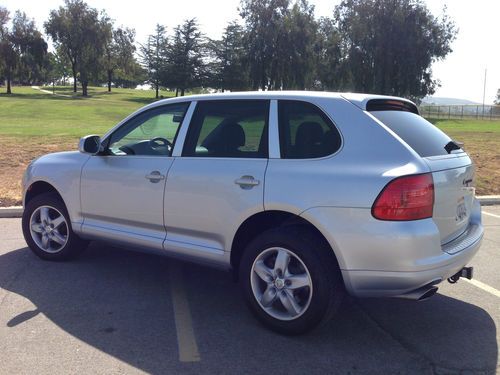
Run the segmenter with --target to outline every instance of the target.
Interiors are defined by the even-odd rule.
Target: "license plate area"
[[[467,220],[468,216],[468,211],[467,206],[465,201],[465,197],[462,197],[457,200],[457,204],[455,221],[459,224]]]

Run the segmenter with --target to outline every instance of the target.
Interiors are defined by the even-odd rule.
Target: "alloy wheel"
[[[312,280],[309,272],[307,268],[300,258],[290,250],[279,247],[274,247],[265,250],[256,258],[252,266],[250,278],[252,290],[255,298],[263,310],[268,314],[274,318],[285,321],[297,319],[307,310],[311,301],[313,290]]]
[[[41,206],[34,210],[30,219],[30,233],[33,240],[40,249],[49,253],[56,253],[63,249],[68,240],[68,224],[64,216],[60,211],[53,207],[44,205],[46,206]]]

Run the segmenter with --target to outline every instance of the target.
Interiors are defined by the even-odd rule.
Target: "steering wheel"
[[[149,141],[149,144],[152,149],[156,149],[162,147],[166,147],[167,149],[168,150],[172,148],[173,146],[173,144],[168,140],[164,138],[160,137],[155,137]]]

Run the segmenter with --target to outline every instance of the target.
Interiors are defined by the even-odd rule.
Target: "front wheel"
[[[28,202],[23,213],[22,222],[23,235],[29,247],[36,255],[45,260],[66,260],[74,257],[80,253],[86,247],[87,242],[80,239],[72,230],[70,220],[65,205],[57,195],[53,193],[46,193],[35,197]]]
[[[285,334],[300,334],[312,329],[323,321],[329,320],[337,310],[345,293],[338,266],[332,251],[324,240],[308,229],[294,226],[273,229],[264,233],[249,244],[243,255],[240,267],[240,279],[246,301],[257,318],[272,330]]]

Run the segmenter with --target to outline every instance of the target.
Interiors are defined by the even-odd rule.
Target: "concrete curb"
[[[488,195],[486,196],[479,196],[477,197],[480,202],[482,206],[497,205],[499,205],[500,203],[500,195]]]
[[[18,218],[22,217],[23,211],[23,207],[21,206],[14,206],[10,207],[0,207],[0,218]]]
[[[0,207],[0,218],[18,218],[22,217],[23,210],[23,206],[13,206],[11,207]],[[482,206],[500,205],[500,195],[489,195],[487,196],[479,196],[477,197],[480,202]]]

